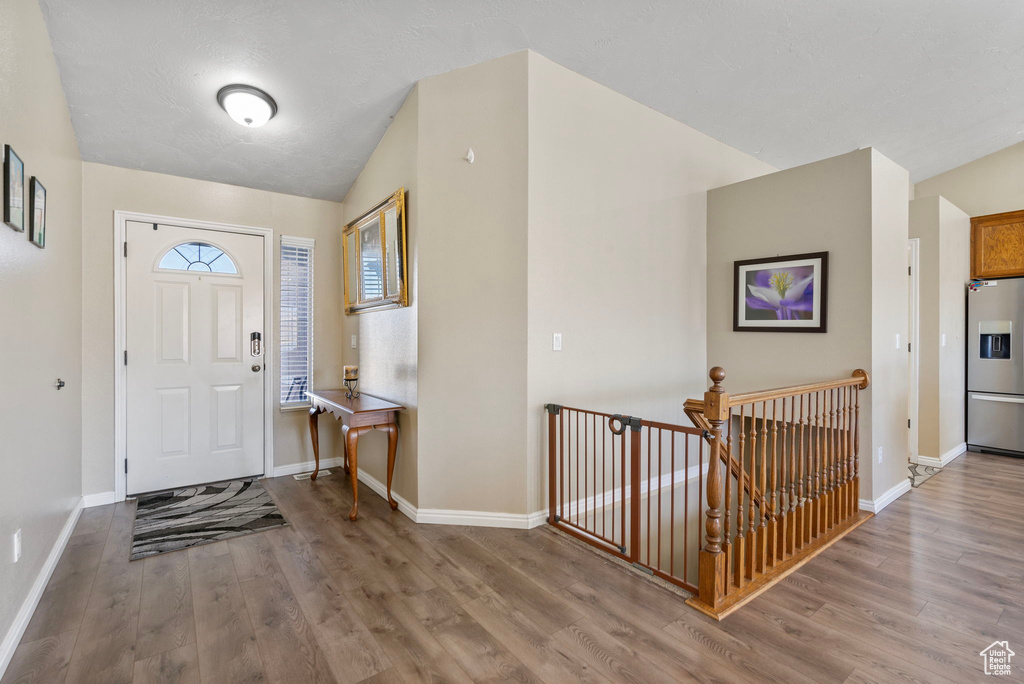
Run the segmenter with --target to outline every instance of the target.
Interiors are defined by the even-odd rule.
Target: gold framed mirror
[[[401,188],[392,195],[347,225],[343,232],[344,293],[346,314],[357,314],[371,311],[408,306],[405,189]]]

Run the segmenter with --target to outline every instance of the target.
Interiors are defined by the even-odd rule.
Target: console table
[[[354,398],[346,398],[346,389],[306,391],[311,403],[309,418],[310,433],[316,465],[310,480],[316,480],[319,470],[318,416],[326,412],[343,421],[344,471],[352,476],[353,504],[348,518],[355,522],[358,512],[358,467],[357,452],[359,436],[375,429],[388,433],[387,489],[387,498],[390,506],[394,511],[398,506],[391,493],[392,480],[397,449],[398,431],[396,416],[405,407],[364,394]]]

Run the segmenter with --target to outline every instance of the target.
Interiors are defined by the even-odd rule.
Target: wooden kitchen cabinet
[[[971,218],[971,278],[976,279],[1024,276],[1024,210]]]

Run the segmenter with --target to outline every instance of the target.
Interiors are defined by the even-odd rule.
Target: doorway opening
[[[919,288],[920,238],[908,239],[907,256],[907,270],[909,278],[908,298],[908,338],[906,347],[908,352],[907,374],[908,380],[908,419],[909,439],[908,464],[917,464],[919,453],[919,402],[920,360],[919,344],[920,328],[920,293]]]

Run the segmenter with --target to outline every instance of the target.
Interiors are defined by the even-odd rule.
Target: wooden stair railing
[[[684,412],[698,429],[702,430],[705,439],[712,448],[713,454],[715,451],[712,436],[712,426],[703,413],[704,404],[703,400],[688,399],[684,405]],[[728,465],[731,477],[739,478],[742,466],[730,453],[724,445],[719,445],[723,447],[717,450],[721,462]],[[759,487],[754,484],[753,489],[754,504],[760,505],[762,495]],[[743,484],[744,492],[750,494],[751,490],[751,483],[748,479],[744,479]]]
[[[712,463],[706,481],[705,543],[699,554],[698,594],[686,602],[718,620],[723,618],[789,574],[872,516],[859,510],[859,392],[870,385],[869,373],[858,369],[848,378],[729,396],[724,388],[725,370],[715,366],[709,374],[713,384],[702,400],[687,400],[685,411],[711,445]]]

